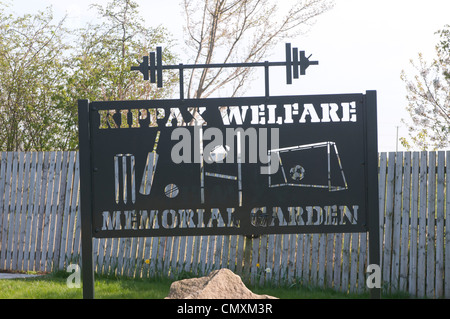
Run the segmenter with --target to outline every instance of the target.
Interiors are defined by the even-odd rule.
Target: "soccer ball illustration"
[[[302,180],[304,178],[305,170],[302,166],[298,165],[296,165],[290,169],[290,175],[293,180],[298,181]]]

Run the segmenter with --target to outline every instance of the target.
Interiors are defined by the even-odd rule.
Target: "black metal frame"
[[[80,207],[82,264],[83,298],[90,299],[94,299],[94,268],[93,255],[92,214],[92,175],[91,160],[90,117],[90,105],[88,100],[78,100],[79,143],[80,179]]]
[[[367,168],[366,168],[368,184],[366,193],[367,195],[369,223],[369,264],[374,264],[381,267],[380,262],[381,247],[380,244],[380,222],[379,203],[378,198],[379,194],[378,185],[378,161],[377,118],[377,96],[376,91],[367,91],[365,96],[366,112],[365,121],[366,119],[366,158]],[[381,297],[381,288],[372,288],[370,290],[371,298],[378,299]]]
[[[136,232],[103,233],[94,228],[94,206],[95,198],[94,175],[98,170],[94,162],[95,143],[93,139],[95,128],[92,121],[95,113],[104,106],[109,107],[106,102],[90,102],[86,100],[78,100],[79,124],[79,148],[80,170],[80,199],[82,250],[83,298],[94,298],[94,275],[93,238],[135,236],[153,236],[147,232],[142,233]],[[363,158],[364,171],[366,183],[363,193],[367,216],[364,227],[357,230],[350,228],[341,231],[344,232],[365,231],[369,232],[369,263],[380,265],[380,253],[378,191],[378,168],[376,91],[366,91],[366,95],[362,95],[364,135],[365,146]],[[144,62],[138,67],[132,69],[142,71],[145,80],[149,79],[153,82],[158,81],[158,87],[162,86],[162,70],[167,69],[180,69],[180,105],[190,104],[184,99],[182,74],[184,69],[226,67],[265,67],[265,86],[266,96],[261,98],[261,103],[267,103],[271,100],[283,99],[283,97],[269,97],[268,70],[270,66],[286,66],[286,78],[287,84],[292,83],[292,78],[298,78],[299,74],[305,74],[305,69],[310,65],[317,65],[318,61],[309,61],[301,50],[299,59],[297,48],[292,49],[293,61],[291,61],[291,45],[286,43],[286,62],[241,63],[235,64],[192,65],[162,66],[161,48],[157,48],[157,53],[150,53],[150,59],[144,56]],[[371,298],[380,298],[380,289],[374,288],[371,291]],[[151,101],[132,101],[136,105],[143,105]],[[128,104],[130,101],[118,101],[116,106]],[[209,104],[204,100],[196,100],[200,104]],[[154,235],[157,236],[166,236],[167,234]],[[205,233],[216,234],[210,231]],[[318,232],[313,230],[308,232]],[[251,235],[246,233],[241,235]]]

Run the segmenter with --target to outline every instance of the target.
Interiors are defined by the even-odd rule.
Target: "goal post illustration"
[[[336,144],[335,142],[329,141],[295,146],[268,150],[269,159],[271,154],[277,154],[276,158],[279,162],[279,169],[275,174],[271,174],[269,165],[268,183],[270,188],[287,186],[294,187],[307,187],[328,189],[328,191],[339,191],[348,189],[348,186]],[[314,162],[310,161],[305,165],[303,162],[308,162],[312,155]],[[320,165],[321,162],[326,165]]]

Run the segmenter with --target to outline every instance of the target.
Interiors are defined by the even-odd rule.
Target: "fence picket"
[[[12,238],[11,257],[11,269],[17,269],[17,262],[19,247],[20,221],[20,215],[22,204],[23,195],[24,189],[23,185],[24,165],[24,153],[20,152],[18,155],[18,172],[16,184],[16,189],[14,215],[10,215],[10,223],[14,223],[13,233],[8,235]]]
[[[41,238],[38,242],[40,246],[40,252],[38,255],[39,259],[39,263],[37,266],[40,271],[45,271],[47,251],[49,224],[51,204],[53,186],[54,170],[55,152],[49,152],[48,172],[47,181],[46,180],[47,187],[42,194],[43,198],[42,203],[46,202],[41,209],[42,215],[40,222],[42,219],[42,223],[40,223],[42,231],[40,232]]]
[[[30,159],[31,153],[27,152],[24,156],[23,188],[22,193],[22,202],[21,209],[19,215],[19,221],[18,219],[19,227],[16,247],[17,251],[17,257],[14,259],[17,260],[16,269],[22,271],[23,269],[23,257],[25,249],[24,245],[26,229],[26,218],[27,212],[28,200],[30,189],[29,185],[30,163]]]
[[[297,279],[298,277],[299,282],[303,283],[304,282],[303,275],[303,265],[304,245],[304,234],[298,234],[297,237],[297,244],[296,242],[297,250],[296,254],[295,273]]]
[[[445,209],[446,207],[445,218],[446,223],[445,232],[445,264],[444,277],[445,275],[444,284],[444,294],[445,298],[450,298],[450,226],[450,180],[449,176],[450,162],[450,151],[447,151],[446,154],[446,202]]]
[[[115,264],[116,270],[116,274],[118,275],[122,275],[123,271],[124,255],[125,238],[118,238],[117,243],[117,256]],[[160,261],[163,262],[163,260]]]
[[[272,276],[274,260],[274,249],[275,235],[271,235],[266,236],[268,237],[267,242],[267,251],[266,270],[267,270],[265,275],[266,281],[267,282],[271,282],[272,280]]]
[[[13,153],[8,151],[7,156],[7,160],[5,164],[5,169],[4,192],[3,213],[1,217],[2,220],[1,225],[1,239],[0,244],[2,248],[0,251],[0,267],[4,269],[10,269],[6,265],[7,246],[8,220],[10,200],[11,186],[11,178],[13,166]]]
[[[267,249],[268,237],[267,235],[262,235],[261,238],[261,244],[259,258],[259,268],[258,270],[259,282],[258,282],[260,286],[264,285],[265,280],[266,266]],[[298,252],[297,255],[298,257]]]
[[[412,296],[416,294],[417,283],[418,241],[418,209],[419,201],[418,203],[419,195],[419,153],[414,151],[413,156],[412,170],[411,193],[411,207],[410,216],[411,220],[410,225],[410,248],[409,271],[409,292]]]
[[[134,238],[126,238],[124,242],[124,254],[123,271],[123,275],[127,277],[130,277],[130,273],[131,273],[133,268],[132,255],[132,251],[134,246],[133,244]],[[170,258],[167,259],[170,261]]]
[[[199,270],[201,275],[207,275],[205,274],[206,266],[206,257],[208,242],[208,237],[206,236],[201,236],[201,241],[200,260],[199,262],[200,266]]]
[[[98,255],[97,262],[97,272],[99,273],[103,273],[105,272],[104,268],[106,259],[107,249],[106,250],[107,242],[106,244],[107,239],[103,238],[100,238],[99,241]]]
[[[189,272],[192,271],[192,267],[193,259],[192,261],[193,255],[193,250],[194,236],[189,236],[187,237],[186,250],[186,261],[184,266],[184,270],[185,272]],[[228,242],[227,239],[228,241],[229,236],[226,236],[225,241]],[[225,247],[229,248],[228,247],[227,244]],[[224,262],[225,261],[222,261],[222,265]],[[226,262],[228,261],[227,259]],[[225,267],[227,266],[222,266]]]
[[[172,277],[174,276],[178,267],[177,263],[179,261],[177,257],[178,257],[179,249],[179,243],[180,237],[173,237],[173,241],[171,257],[171,269],[170,273]]]
[[[215,246],[216,236],[208,236],[208,247],[206,265],[206,269],[205,274],[209,274],[214,268],[214,258]]]
[[[296,244],[296,239],[297,235],[295,234],[290,234],[289,237],[289,247],[288,254],[289,252],[288,271],[288,283],[296,282],[295,281],[295,276],[294,278],[295,268],[295,264]]]
[[[54,255],[55,257],[53,262],[55,269],[59,269],[59,262],[61,246],[62,238],[63,219],[66,197],[66,190],[68,183],[67,181],[69,172],[69,166],[68,162],[69,152],[62,152],[61,172],[60,185],[60,193],[58,202],[55,206],[56,216],[55,224]]]
[[[238,242],[236,254],[236,272],[238,275],[242,275],[243,271],[244,252],[244,248],[245,236],[240,235],[235,237],[239,238],[238,239]]]
[[[183,236],[181,238],[180,236],[179,247],[179,254],[178,259],[177,272],[180,273],[182,272],[185,266],[186,260],[186,251],[185,253],[186,247],[187,236]]]
[[[37,171],[36,171],[38,154],[35,152],[30,153],[31,157],[30,163],[29,186],[29,194],[28,205],[26,215],[26,228],[24,241],[23,262],[23,271],[30,271],[29,264],[30,252],[32,251],[31,246],[31,235],[32,231],[31,226],[32,226],[33,214],[35,204],[35,195],[38,185],[35,184]]]
[[[156,275],[157,271],[156,270],[157,267],[158,253],[159,242],[160,238],[156,237],[154,239],[153,237],[152,243],[151,254],[149,268],[149,274],[148,272],[149,277],[152,276]]]
[[[391,252],[392,256],[391,267],[391,288],[394,292],[398,290],[399,275],[400,257],[400,237],[401,209],[402,199],[403,177],[403,153],[399,151],[396,155],[395,169],[394,200],[393,225],[392,232],[392,245]]]
[[[79,220],[79,218],[75,219],[76,216],[79,216],[77,206],[78,208],[79,188],[79,160],[78,156],[75,156],[74,170],[73,189],[71,196],[70,208],[69,215],[70,216],[68,225],[67,250],[65,256],[67,262],[71,262],[75,260],[74,259],[76,248],[76,220]]]
[[[380,245],[383,246],[384,240],[385,216],[386,198],[386,193],[387,187],[386,183],[387,177],[387,153],[384,152],[379,155],[379,192],[378,190],[379,196],[379,223],[380,227],[379,231],[380,239]],[[383,261],[383,251],[380,247],[380,266],[382,269]]]
[[[52,192],[52,198],[50,210],[49,223],[49,230],[47,252],[47,258],[46,256],[47,261],[45,264],[47,271],[51,271],[53,267],[54,258],[53,257],[53,246],[55,239],[57,227],[57,219],[56,221],[57,213],[57,205],[60,194],[60,188],[61,166],[61,162],[62,152],[56,152],[56,160],[54,170],[55,168],[54,179],[54,186]]]
[[[151,262],[151,256],[152,240],[155,238],[150,237],[146,237],[145,240],[143,256],[144,263],[142,266],[142,272],[141,277],[144,278],[148,278],[149,276],[149,266]]]
[[[273,279],[275,283],[278,283],[280,279],[281,267],[281,261],[282,243],[282,239],[283,235],[279,234],[275,235],[274,258],[273,269]]]
[[[312,236],[311,251],[311,268],[310,279],[310,283],[315,286],[317,285],[317,278],[318,262],[318,258],[319,250],[318,252],[319,246],[319,234],[313,234]]]
[[[29,263],[28,270],[37,270],[36,265],[37,253],[38,249],[37,240],[39,223],[39,219],[41,193],[41,189],[46,186],[42,183],[42,178],[44,171],[43,167],[44,161],[44,153],[39,152],[37,156],[36,171],[37,172],[35,182],[35,191],[34,204],[32,216],[32,223],[30,239],[31,247],[30,245]]]
[[[199,236],[195,236],[194,238],[193,236],[194,242],[193,249],[192,262],[192,266],[191,271],[195,274],[199,274],[199,262],[198,264],[199,258],[200,246],[201,240],[200,242],[201,237]],[[231,255],[230,258],[230,266],[232,265],[231,260]]]
[[[137,249],[139,245],[137,244],[139,243],[141,238],[132,238],[131,242],[132,244],[131,249],[131,253],[129,259],[130,261],[128,274],[130,277],[134,277],[137,270],[138,264],[140,264],[141,260],[137,255]]]
[[[43,227],[43,222],[45,207],[45,202],[47,186],[47,182],[49,165],[49,152],[43,152],[42,155],[43,157],[41,166],[42,174],[39,180],[40,187],[39,192],[39,203],[37,207],[36,215],[36,224],[35,222],[36,235],[34,257],[34,262],[33,269],[40,270],[41,251],[41,247]]]
[[[259,262],[259,257],[258,259],[259,254],[260,236],[256,236],[258,237],[252,239],[251,244],[251,259],[250,278],[250,282],[253,286],[254,285],[257,279],[257,275]]]
[[[229,248],[230,236],[223,236],[222,250],[221,261],[221,268],[228,268],[229,260]]]
[[[326,287],[328,288],[332,288],[333,284],[333,266],[335,249],[334,245],[335,239],[335,234],[331,233],[327,234],[326,233],[327,240],[326,267]]]
[[[360,294],[364,291],[366,283],[365,282],[365,276],[364,276],[368,264],[367,259],[368,254],[367,253],[367,240],[368,234],[366,233],[361,233],[359,234],[360,238],[359,249],[358,280],[358,288],[357,290]]]
[[[444,204],[445,173],[445,154],[442,150],[438,152],[437,173],[437,187],[436,202],[437,200],[436,209],[436,242],[435,246],[436,252],[435,273],[436,271],[435,280],[435,296],[443,296],[443,289],[444,261]]]
[[[326,239],[326,234],[320,234],[319,244],[319,248],[318,269],[318,286],[320,287],[324,287],[325,279],[325,269],[326,261],[325,257],[326,247],[327,242]]]
[[[428,196],[427,203],[428,201],[427,222],[427,259],[426,270],[427,274],[426,287],[426,296],[430,298],[434,297],[434,292],[435,260],[435,253],[434,249],[435,243],[435,216],[436,212],[435,208],[436,184],[436,176],[435,172],[436,168],[436,152],[429,152],[428,173]]]
[[[344,235],[344,239],[342,253],[342,272],[341,291],[343,292],[347,292],[349,287],[349,275],[350,253],[351,233],[345,233]]]
[[[7,152],[1,152],[0,155],[1,156],[0,161],[0,208],[2,211],[2,215],[0,215],[0,268],[4,268],[3,261],[3,254],[7,252],[1,252],[6,250],[1,247],[4,247],[3,242],[3,227],[6,208],[5,205],[10,201],[6,195],[7,181],[6,173],[8,164],[7,158],[8,154]]]
[[[337,233],[336,235],[335,233],[335,244],[334,263],[333,284],[333,288],[336,290],[340,291],[341,286],[341,274],[342,256],[341,258],[342,250],[342,235],[341,233]]]
[[[394,212],[394,196],[395,174],[395,153],[390,152],[388,158],[388,167],[386,185],[386,195],[385,218],[384,241],[383,268],[382,267],[383,282],[390,282],[391,276],[391,265],[392,243],[393,218]]]
[[[311,249],[311,243],[312,235],[310,234],[305,234],[304,252],[303,267],[303,277],[304,283],[309,285],[310,283],[310,269]]]
[[[242,273],[241,277],[244,282],[248,283],[250,279],[251,266],[251,262],[252,240],[251,236],[246,236],[244,237],[243,258]]]
[[[425,294],[425,283],[426,275],[425,271],[426,259],[426,220],[427,198],[427,166],[428,168],[427,152],[423,151],[420,157],[420,189],[419,204],[420,202],[419,211],[419,230],[418,253],[417,282],[417,295],[422,298]]]
[[[350,266],[351,266],[350,273],[350,292],[356,292],[357,288],[357,284],[358,256],[359,238],[359,234],[357,233],[351,233],[351,242],[350,259],[351,257]]]
[[[5,210],[4,205],[7,201],[8,203],[8,199],[4,197],[5,195],[6,173],[6,167],[8,163],[7,158],[7,152],[0,152],[0,208],[3,214]],[[1,248],[2,240],[1,241],[3,230],[2,232],[3,226],[2,228],[3,222],[3,216],[0,216],[0,246]],[[1,268],[2,264],[0,264]]]
[[[75,239],[74,244],[73,255],[78,256],[81,248],[81,239],[80,241],[81,235],[81,219],[79,218],[77,218],[75,222]],[[79,195],[77,198],[77,216],[80,216],[79,208]],[[79,186],[79,180],[78,182],[78,188]]]
[[[400,255],[399,278],[399,291],[405,291],[407,287],[408,271],[408,251],[409,239],[410,209],[410,198],[411,176],[411,156],[410,152],[404,152],[403,177],[402,205],[401,222],[401,242]]]
[[[289,245],[289,235],[285,234],[284,234],[280,236],[281,242],[281,246],[282,246],[280,250],[281,255],[280,264],[280,276],[279,280],[286,281],[287,277],[288,269],[287,270],[288,265]]]
[[[6,254],[6,267],[11,268],[11,262],[13,251],[14,224],[15,218],[14,220],[15,212],[17,209],[16,205],[17,197],[16,195],[18,187],[17,188],[18,179],[17,174],[18,176],[18,168],[19,164],[18,162],[19,152],[13,152],[13,164],[11,178],[11,193],[9,209],[8,216],[8,226]]]
[[[74,171],[74,162],[75,152],[72,151],[68,153],[67,171],[65,182],[66,182],[64,200],[64,207],[61,213],[62,224],[61,229],[61,239],[59,245],[59,268],[61,271],[64,267],[66,260],[66,252],[68,249],[67,245],[67,241],[69,229],[70,204],[71,200],[71,192],[74,187],[73,179]]]

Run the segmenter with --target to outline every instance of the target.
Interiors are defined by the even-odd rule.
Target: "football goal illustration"
[[[269,172],[268,179],[268,184],[270,188],[279,187],[307,187],[328,189],[328,191],[340,191],[348,189],[348,187],[343,168],[335,142],[329,141],[274,149],[268,151],[269,156],[276,153],[276,159],[279,160],[279,168],[277,172]]]

